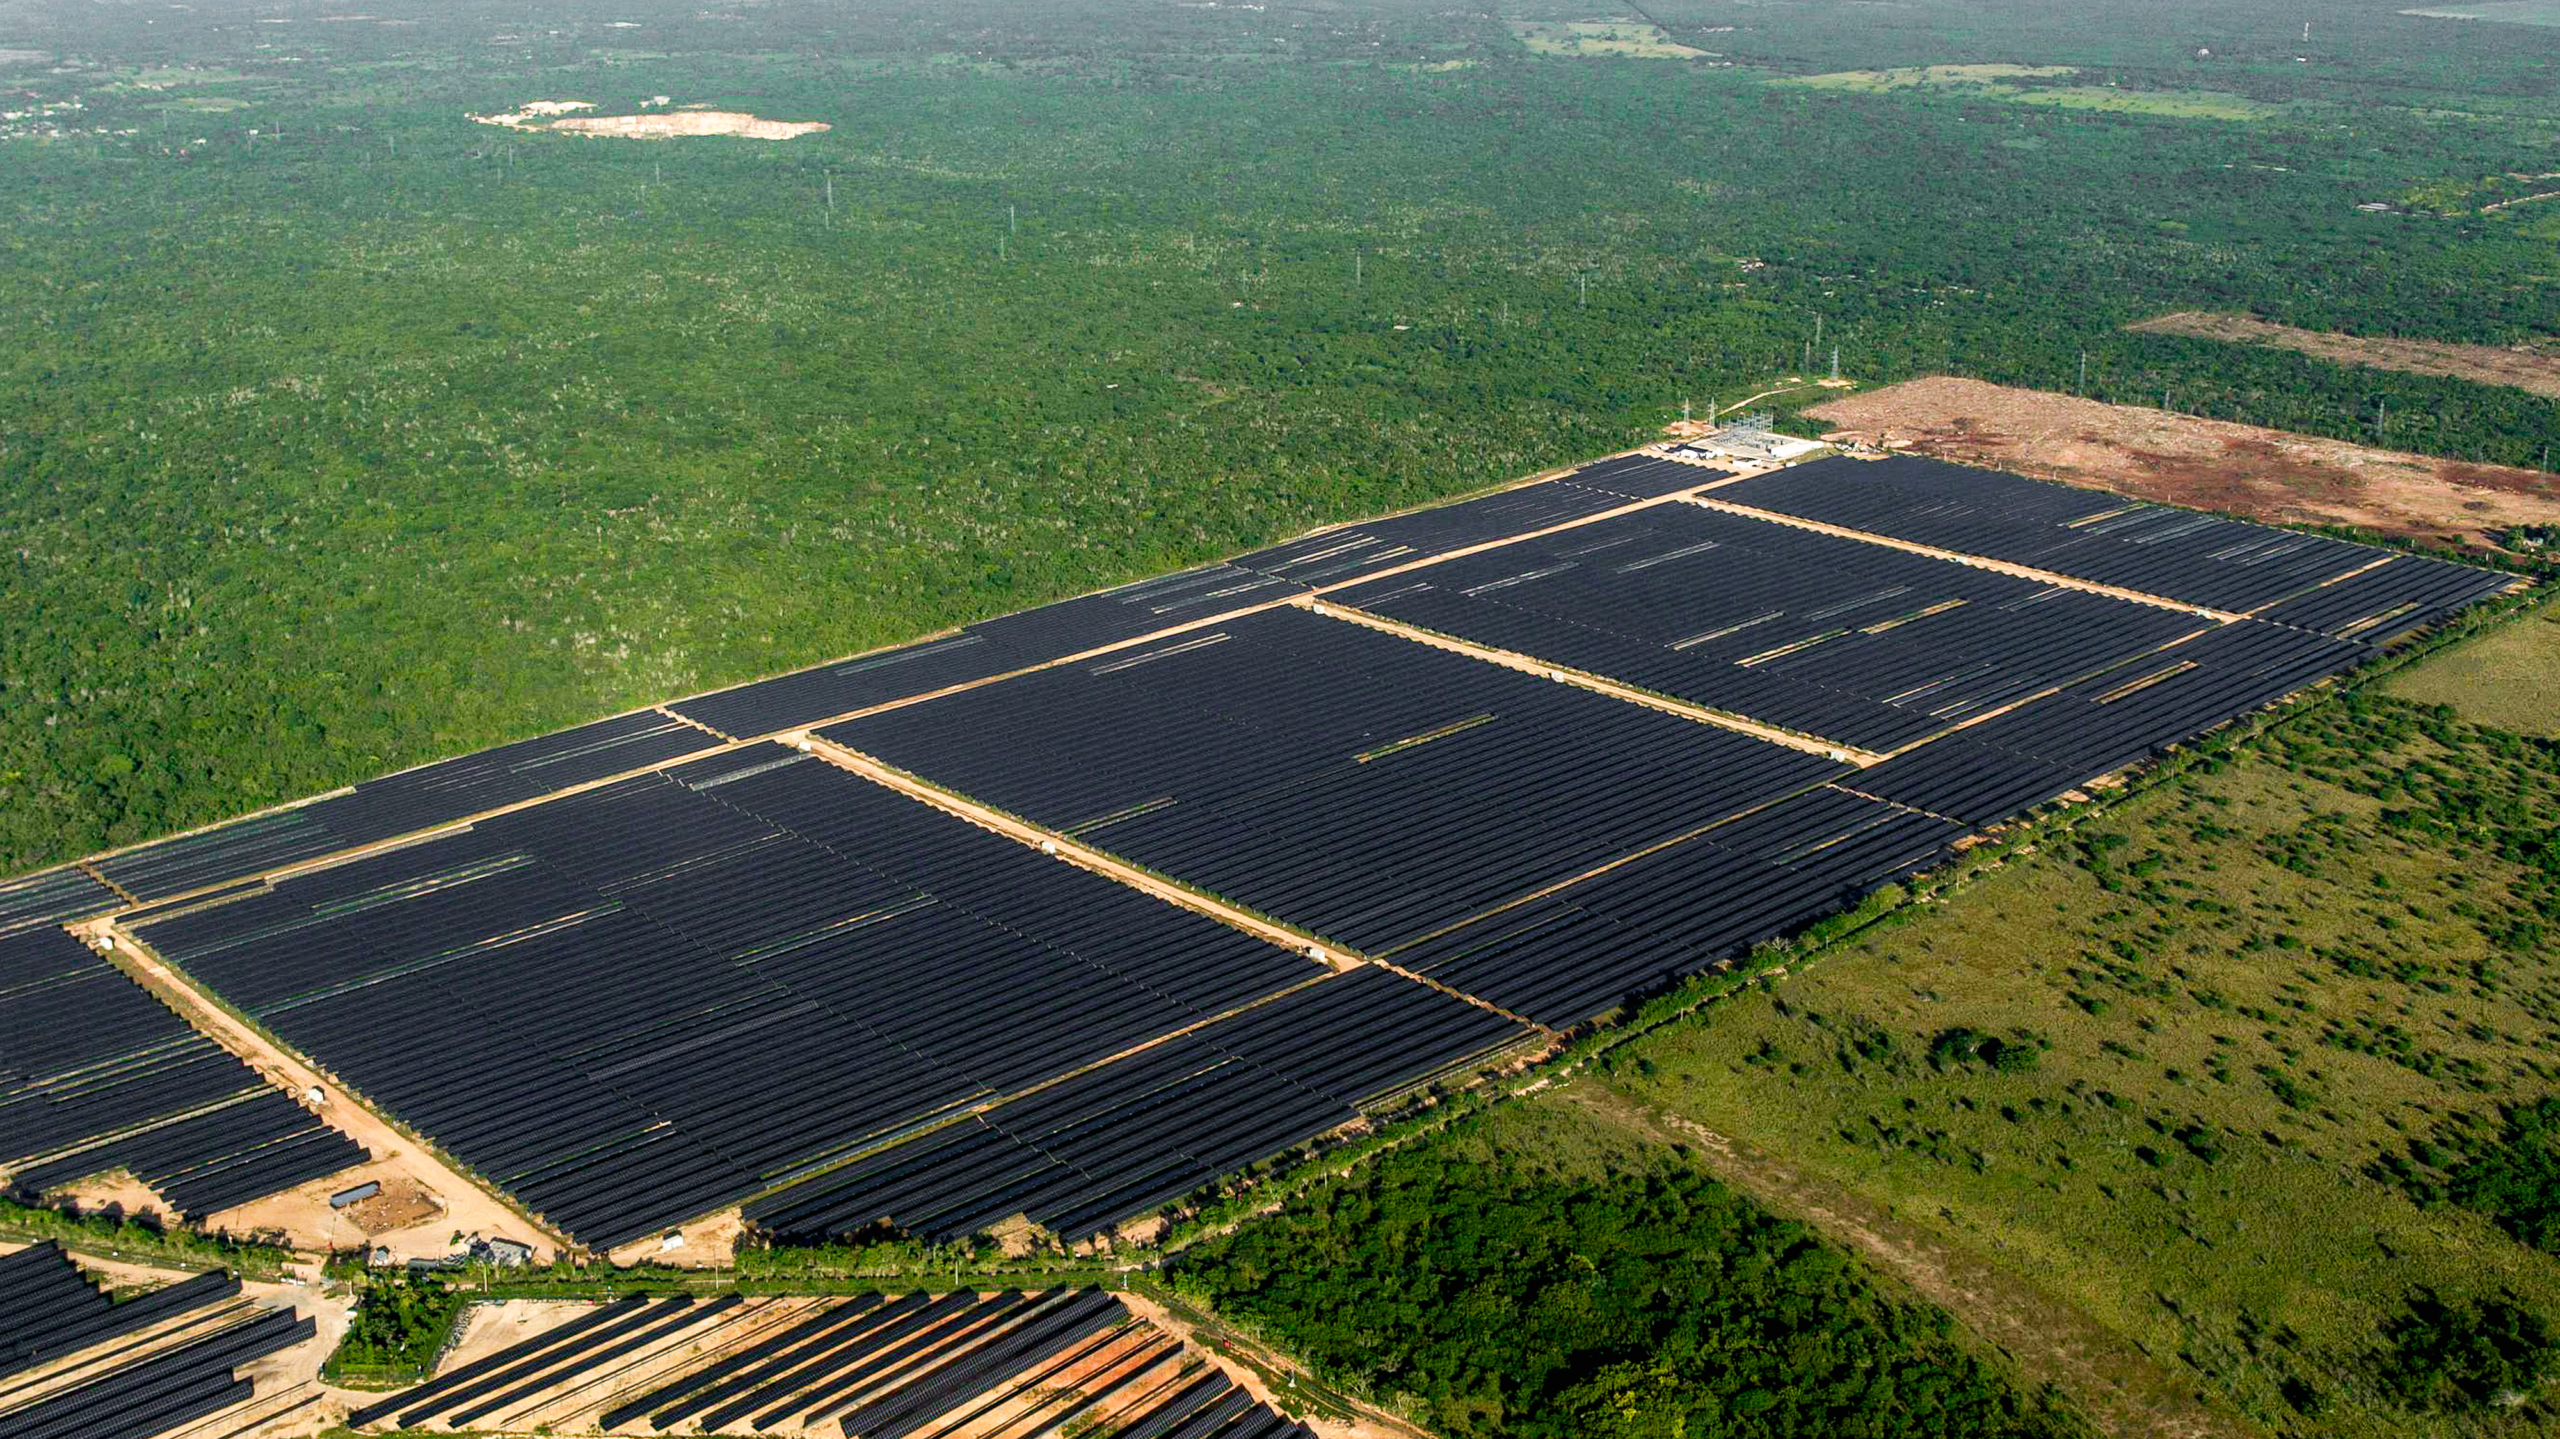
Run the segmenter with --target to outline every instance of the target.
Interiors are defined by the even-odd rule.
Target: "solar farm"
[[[1017,1233],[1071,1247],[1124,1242],[1176,1204],[1438,1086],[1460,1084],[1940,863],[1972,838],[2336,674],[2515,582],[2493,571],[1901,455],[1739,468],[1644,451],[1446,507],[1333,529],[1222,562],[374,781],[295,806],[0,885],[0,1168],[27,1194],[118,1170],[201,1220],[286,1192],[325,1197],[385,1149],[412,1146],[497,1201],[541,1247],[638,1257],[679,1227],[723,1214],[778,1242]],[[1060,1357],[1123,1331],[1109,1304],[1063,1294],[972,1297],[974,1319],[1022,1337],[980,1368]],[[773,1314],[759,1336],[877,1332],[917,1316],[885,1302],[865,1314]],[[599,1321],[669,1334],[748,1315],[690,1307]],[[830,1415],[865,1401],[851,1390],[770,1400]],[[462,1427],[494,1410],[459,1402],[417,1420]]]

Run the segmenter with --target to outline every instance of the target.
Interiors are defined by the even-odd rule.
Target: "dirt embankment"
[[[2332,362],[2512,387],[2560,399],[2560,351],[2357,336],[2300,329],[2261,321],[2248,316],[2203,312],[2177,312],[2126,327],[2130,332],[2168,334],[2285,349]]]
[[[1804,412],[1839,427],[1836,436],[2158,501],[2284,522],[2353,525],[2384,534],[2496,551],[2495,532],[2514,525],[2560,523],[2560,477],[2529,469],[2476,464],[2377,449],[2258,427],[1940,376],[1911,381],[1828,403]]]

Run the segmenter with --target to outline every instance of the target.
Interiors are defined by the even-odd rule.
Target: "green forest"
[[[2171,307],[2246,310],[2298,325],[2508,344],[2551,336],[2552,215],[2360,213],[2442,185],[2559,170],[2554,30],[2422,20],[2381,4],[1647,4],[1641,14],[1687,58],[1535,50],[1522,37],[1600,16],[1545,2],[1474,14],[1408,0],[1265,9],[1042,0],[988,10],[892,3],[494,5],[130,9],[0,4],[0,478],[0,871],[16,872],[616,710],[824,659],[1627,445],[1693,404],[1741,399],[1830,349],[1864,382],[1949,371],[2014,383],[2092,393],[2447,454],[2538,464],[2560,425],[2547,399],[2118,328]],[[2266,113],[2246,122],[2019,101],[1975,87],[1809,88],[1801,77],[1919,62],[2073,67],[2069,86],[2241,96]],[[626,113],[656,97],[832,126],[795,141],[601,139],[472,123],[540,98]]]

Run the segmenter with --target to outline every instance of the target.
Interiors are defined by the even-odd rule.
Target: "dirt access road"
[[[2383,450],[2245,425],[1939,376],[1906,382],[1808,409],[1805,414],[1832,424],[1838,437],[2154,500],[2278,522],[2353,525],[2391,536],[2498,551],[2492,532],[2510,525],[2560,523],[2560,476],[2532,470],[2467,463]]]

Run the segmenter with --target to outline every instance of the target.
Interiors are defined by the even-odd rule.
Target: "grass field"
[[[1779,83],[1819,89],[1880,93],[1936,88],[1966,91],[1981,97],[2075,109],[2198,119],[2255,120],[2277,113],[2276,108],[2237,95],[2205,90],[2146,91],[2094,85],[2033,88],[2010,83],[2019,80],[2053,80],[2079,73],[2074,67],[1985,63],[1834,72],[1787,79]]]
[[[1510,29],[1528,49],[1536,53],[1587,57],[1608,56],[1657,59],[1683,59],[1707,56],[1710,52],[1676,43],[1659,27],[1638,21],[1510,21]]]
[[[2481,1213],[2413,1201],[2406,1176],[2445,1164],[2448,1139],[2550,1089],[2560,1037],[2560,958],[2538,927],[2551,881],[2516,862],[2517,838],[2560,801],[2560,778],[2536,747],[2384,699],[2354,714],[2335,706],[2239,764],[2153,793],[1845,952],[1635,1044],[1611,1082],[1621,1100],[1732,1136],[2053,1294],[2274,1431],[2366,1435],[2481,1433],[2469,1419],[2407,1413],[2376,1387],[2388,1324],[2429,1292],[2454,1302],[2504,1294],[2545,1315],[2560,1314],[2560,1259],[2512,1240]],[[2520,830],[2463,818],[2506,814]]]
[[[2467,721],[2526,734],[2560,739],[2560,601],[2484,638],[2447,651],[2394,677],[2388,692],[2416,703],[2451,706]]]
[[[2210,91],[2145,92],[2092,86],[2079,86],[2037,90],[2020,90],[2010,97],[2021,103],[2050,105],[2065,108],[2177,118],[2249,121],[2262,119],[2277,112],[2275,107],[2248,100],[2240,96]]]
[[[2074,67],[1983,63],[1835,72],[1802,77],[1789,82],[1813,88],[1879,92],[1928,86],[1987,85],[2015,78],[2057,78],[2078,73]]]

